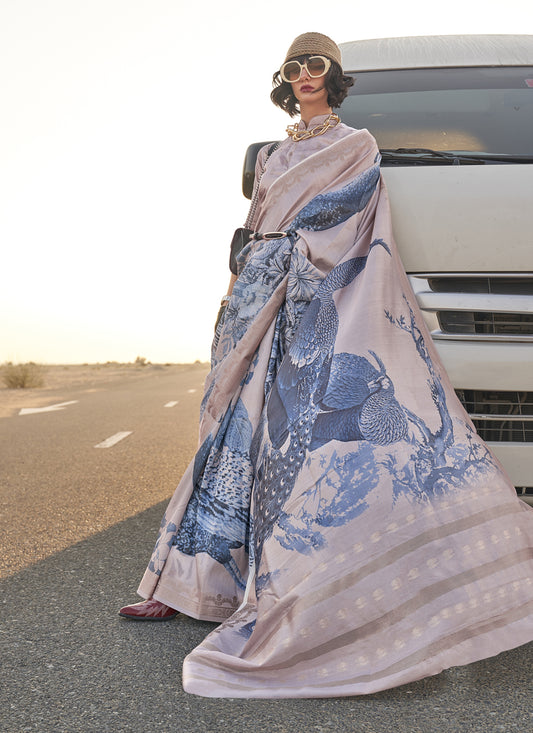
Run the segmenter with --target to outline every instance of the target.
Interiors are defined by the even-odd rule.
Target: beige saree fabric
[[[141,596],[153,596],[195,617],[224,621],[184,661],[184,687],[190,693],[225,697],[298,697],[366,694],[411,681],[512,648],[533,639],[533,511],[519,501],[503,470],[476,434],[441,367],[402,268],[393,240],[386,192],[379,176],[379,154],[371,135],[341,125],[320,138],[297,143],[287,140],[271,157],[262,180],[256,230],[288,232],[281,240],[255,242],[242,252],[239,275],[225,319],[217,331],[202,410],[199,451],[169,505],[152,559],[140,587]]]

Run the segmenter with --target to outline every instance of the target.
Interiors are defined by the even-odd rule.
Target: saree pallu
[[[184,689],[200,695],[226,697],[319,697],[372,693],[499,653],[533,639],[533,513],[518,498],[503,470],[476,433],[441,366],[398,257],[392,235],[387,195],[379,174],[379,152],[367,131],[353,131],[295,164],[269,183],[256,228],[288,232],[281,240],[252,242],[240,255],[240,272],[224,319],[217,330],[201,413],[199,450],[166,510],[154,553],[139,590],[191,616],[222,623],[184,660]]]

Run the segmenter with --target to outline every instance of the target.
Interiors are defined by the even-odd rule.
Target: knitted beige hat
[[[310,32],[299,36],[294,40],[289,49],[284,63],[299,56],[308,55],[322,55],[338,63],[342,67],[341,53],[339,48],[335,42],[327,36],[320,33]]]

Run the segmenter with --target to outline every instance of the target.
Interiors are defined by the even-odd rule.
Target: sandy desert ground
[[[61,402],[63,398],[67,400],[72,391],[88,392],[101,389],[112,381],[134,378],[145,378],[160,370],[176,373],[191,366],[186,364],[144,364],[108,362],[103,364],[61,365],[49,365],[43,366],[44,386],[39,388],[11,389],[6,387],[0,375],[0,418],[7,417],[17,414],[20,409],[30,407],[39,407]]]

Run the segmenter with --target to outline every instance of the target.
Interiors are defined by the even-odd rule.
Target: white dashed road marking
[[[48,406],[36,408],[22,408],[18,414],[21,415],[37,413],[46,412],[56,411],[64,409],[65,406],[77,403],[79,400],[75,400]]]
[[[190,389],[189,388],[188,393],[194,393],[198,390],[194,389]]]
[[[178,403],[178,401],[170,401],[163,406],[169,408],[176,406]]]
[[[111,447],[123,439],[130,435],[134,431],[123,431],[117,433],[98,444],[93,447],[98,448],[107,448]]]

